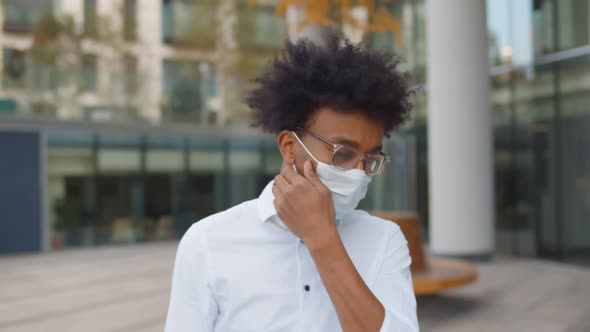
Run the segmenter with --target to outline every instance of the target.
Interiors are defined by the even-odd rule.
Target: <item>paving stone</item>
[[[158,243],[64,250],[50,253],[0,256],[0,331],[21,332],[83,331],[88,332],[152,332],[163,330],[169,296],[171,276],[177,242]],[[499,256],[490,263],[479,264],[480,273],[477,283],[437,295],[418,298],[418,314],[422,331],[455,332],[535,331],[540,332],[590,332],[590,268],[586,268],[546,261]]]

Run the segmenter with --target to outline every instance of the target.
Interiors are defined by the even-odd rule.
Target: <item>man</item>
[[[411,262],[406,240],[397,225],[355,209],[359,201],[365,196],[369,182],[382,171],[389,158],[381,152],[382,140],[393,129],[405,121],[411,109],[407,77],[396,70],[398,59],[355,46],[333,34],[322,48],[307,41],[289,44],[263,75],[256,79],[257,86],[247,98],[256,124],[278,135],[278,147],[283,159],[282,170],[258,197],[193,224],[179,244],[174,270],[170,303],[166,324],[166,332],[203,331],[244,332],[295,331],[378,331],[387,332],[418,331],[416,304],[409,267]]]

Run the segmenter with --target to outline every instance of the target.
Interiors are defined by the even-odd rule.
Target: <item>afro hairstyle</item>
[[[391,54],[370,50],[363,44],[353,44],[339,34],[333,32],[328,34],[324,45],[315,44],[306,38],[295,43],[286,42],[284,48],[262,74],[253,80],[254,87],[246,97],[246,101],[252,112],[253,126],[260,127],[267,132],[278,133],[283,130],[294,130],[298,127],[305,127],[313,117],[314,112],[323,107],[328,107],[337,112],[360,112],[383,126],[386,136],[394,129],[406,121],[412,108],[410,97],[415,91],[409,87],[410,83],[410,76],[397,70],[401,58]]]

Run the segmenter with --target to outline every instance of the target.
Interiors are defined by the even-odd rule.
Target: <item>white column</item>
[[[488,68],[486,13],[486,0],[428,0],[426,10],[429,111],[428,115],[430,230],[430,248],[434,255],[457,256],[486,259],[494,250],[492,139]]]
[[[160,123],[162,115],[160,107],[161,99],[162,51],[162,34],[161,30],[162,24],[162,1],[157,1],[143,0],[138,2],[137,11],[138,9],[137,31],[140,44],[142,48],[138,58],[138,71],[142,82],[139,89],[140,103],[140,109],[144,117],[152,123]]]
[[[224,126],[232,116],[239,116],[244,106],[241,94],[236,93],[237,89],[233,71],[233,67],[238,59],[238,46],[236,38],[237,30],[238,11],[237,6],[234,0],[220,0],[217,8],[216,19],[218,25],[217,34],[218,32],[217,54],[215,62],[214,74],[217,84],[218,96],[209,99],[209,103],[214,105],[217,113],[217,126]]]
[[[84,2],[77,0],[60,0],[58,3],[58,10],[61,15],[66,15],[74,20],[77,31],[81,32],[83,28],[84,20]]]
[[[117,85],[118,81],[116,77],[121,74],[122,60],[120,56],[122,35],[122,8],[123,4],[121,0],[112,0],[108,1],[96,1],[97,24],[100,33],[104,33],[108,38],[107,42],[109,45],[105,47],[100,47],[97,56],[98,88],[98,94],[100,99],[113,106],[121,106],[120,98],[117,98],[116,94],[121,92]],[[110,26],[100,26],[108,22]]]

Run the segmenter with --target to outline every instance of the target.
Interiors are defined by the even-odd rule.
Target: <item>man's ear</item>
[[[279,133],[277,140],[279,150],[282,156],[284,162],[290,164],[295,164],[295,147],[297,143],[291,131],[287,130],[284,130]]]

